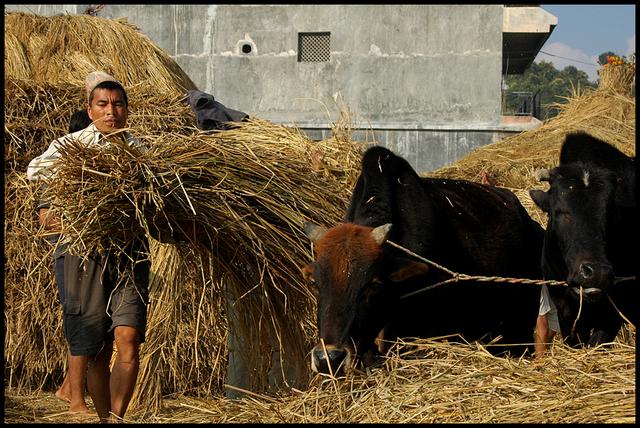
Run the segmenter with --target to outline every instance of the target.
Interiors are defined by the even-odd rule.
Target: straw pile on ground
[[[550,355],[541,362],[528,359],[497,358],[481,346],[454,344],[439,341],[420,339],[404,350],[396,347],[391,350],[382,366],[367,373],[355,373],[342,378],[316,377],[308,389],[284,395],[251,394],[240,400],[211,399],[182,395],[165,399],[164,408],[152,415],[144,415],[140,412],[130,412],[124,420],[133,423],[635,423],[635,345],[635,333],[630,333],[630,337],[614,343],[613,347],[576,350],[556,341]],[[61,401],[42,394],[26,396],[10,392],[5,397],[10,404],[4,419],[8,422],[36,422],[51,423],[70,420]]]

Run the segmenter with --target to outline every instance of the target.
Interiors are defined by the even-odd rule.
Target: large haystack
[[[26,80],[36,84],[55,84],[82,86],[86,75],[93,70],[103,70],[115,76],[129,89],[139,85],[155,88],[158,93],[169,95],[180,95],[191,89],[196,89],[194,84],[185,72],[160,48],[125,19],[112,20],[90,15],[66,15],[50,17],[15,12],[5,14],[5,78]]]
[[[36,186],[25,180],[26,163],[46,148],[50,141],[65,133],[71,113],[84,105],[83,79],[86,72],[98,67],[118,76],[129,89],[131,131],[152,148],[145,160],[155,175],[157,187],[149,191],[147,201],[157,215],[167,218],[195,217],[188,201],[193,201],[217,243],[215,249],[194,245],[171,246],[152,241],[152,276],[147,341],[142,348],[141,376],[132,407],[152,412],[160,403],[163,395],[188,391],[199,396],[223,394],[228,353],[228,312],[239,314],[234,333],[250,352],[239,350],[250,372],[249,386],[258,392],[269,388],[268,371],[273,369],[273,354],[280,359],[281,370],[294,373],[293,386],[305,386],[309,377],[305,354],[315,333],[313,296],[302,282],[299,266],[309,261],[311,248],[301,231],[303,219],[327,225],[338,221],[347,203],[360,152],[359,144],[351,143],[348,132],[340,131],[332,138],[319,143],[312,142],[298,130],[254,118],[222,133],[204,133],[195,129],[195,117],[184,100],[184,90],[193,88],[183,72],[146,38],[126,23],[85,16],[40,17],[22,14],[4,14],[7,38],[5,63],[10,70],[5,79],[5,290],[6,316],[5,356],[8,385],[21,389],[52,388],[61,382],[66,350],[61,328],[61,316],[51,263],[51,252],[35,219]],[[91,201],[105,214],[123,194],[117,174],[136,176],[132,163],[117,157],[97,159],[110,164],[112,176],[103,182],[79,181],[77,191],[61,190],[63,203],[72,204],[72,195],[93,183],[112,205]],[[90,35],[96,31],[95,24],[108,28],[114,37],[126,37],[136,61],[114,52]],[[46,50],[29,51],[35,40],[47,46]],[[110,230],[97,228],[94,233],[110,236]],[[186,193],[170,191],[178,182]],[[128,221],[134,225],[136,205],[128,205],[134,215]],[[291,375],[279,375],[291,381]]]

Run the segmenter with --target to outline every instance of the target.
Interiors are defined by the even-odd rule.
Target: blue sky
[[[581,5],[577,4],[563,5],[554,5],[540,4],[541,8],[557,17],[558,24],[536,58],[535,63],[542,60],[553,63],[555,68],[561,70],[568,65],[572,65],[588,74],[591,81],[595,82],[597,78],[597,71],[599,67],[596,63],[599,55],[607,51],[611,51],[621,55],[628,55],[635,52],[635,17],[636,9],[635,5],[623,4],[615,5]]]

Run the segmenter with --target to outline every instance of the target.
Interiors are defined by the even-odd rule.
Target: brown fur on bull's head
[[[424,263],[392,255],[382,247],[391,231],[392,224],[370,227],[345,222],[329,229],[306,222],[304,232],[315,245],[316,260],[303,268],[303,276],[316,286],[318,301],[317,325],[320,340],[311,353],[311,366],[314,371],[337,375],[341,370],[350,368],[359,361],[366,366],[372,362],[376,346],[375,341],[376,337],[386,324],[389,307],[398,295],[398,284],[410,277],[426,273],[429,267]]]

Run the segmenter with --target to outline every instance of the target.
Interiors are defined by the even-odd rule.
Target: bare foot
[[[93,412],[89,410],[89,409],[85,403],[80,403],[82,404],[72,405],[69,408],[69,412],[72,413],[77,413],[81,414],[82,413],[86,413],[93,414]]]
[[[66,401],[70,402],[71,397],[71,393],[70,389],[68,385],[63,384],[55,393],[55,396],[60,399]]]

